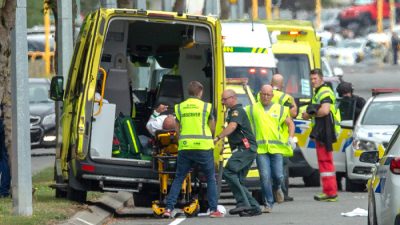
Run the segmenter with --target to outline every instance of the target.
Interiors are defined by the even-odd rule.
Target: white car
[[[384,55],[385,51],[384,47],[380,44],[366,39],[347,39],[338,43],[336,47],[328,46],[324,51],[325,56],[332,61],[336,60],[339,65],[353,65],[362,61],[368,60],[379,61],[383,60]]]
[[[346,159],[345,163],[346,175],[346,191],[361,191],[365,189],[365,185],[371,176],[371,169],[373,165],[366,163],[360,161],[360,155],[365,151],[380,150],[382,155],[384,150],[382,146],[386,146],[395,130],[400,123],[400,93],[392,93],[388,94],[380,94],[372,97],[368,100],[360,114],[359,117],[354,126],[353,137],[352,143],[346,149]],[[335,164],[343,164],[343,162],[335,162]],[[344,120],[341,124],[346,123]]]
[[[379,160],[378,151],[368,151],[361,154],[360,160],[366,163],[373,163],[374,166],[372,178],[368,181],[368,225],[378,225],[376,224],[384,225],[388,224],[393,225],[400,225],[400,127],[394,133],[392,138],[383,156]]]

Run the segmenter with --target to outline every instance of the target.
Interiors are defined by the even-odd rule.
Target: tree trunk
[[[11,159],[12,158],[11,143],[12,126],[11,121],[12,112],[11,111],[11,76],[10,72],[11,68],[11,35],[12,29],[15,25],[15,18],[16,0],[7,0],[4,8],[0,9],[0,21],[2,21],[0,24],[0,104],[3,105],[3,111],[0,110],[0,116],[2,113],[4,117],[5,131],[5,140],[8,151]]]

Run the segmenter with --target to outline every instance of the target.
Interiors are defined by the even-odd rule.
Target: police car
[[[384,148],[387,144],[396,128],[400,123],[400,117],[398,116],[400,111],[400,93],[386,93],[373,96],[369,99],[361,112],[358,120],[356,121],[352,138],[352,142],[346,149],[346,160],[341,162],[334,162],[337,164],[346,164],[346,191],[360,191],[365,190],[365,185],[367,181],[371,176],[371,168],[374,166],[369,163],[360,162],[360,155],[365,151],[380,151],[380,155],[384,153]],[[375,91],[381,92],[385,90],[376,90]]]
[[[360,159],[363,163],[372,163],[373,167],[373,173],[371,178],[368,183],[368,225],[389,224],[400,225],[400,128],[398,127],[388,145],[383,156],[379,158],[379,151],[366,151],[361,154]]]

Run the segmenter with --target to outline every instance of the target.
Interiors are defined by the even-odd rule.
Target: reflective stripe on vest
[[[336,99],[333,92],[329,87],[322,87],[318,90],[320,91],[312,98],[312,104],[321,104],[321,98],[326,94],[328,94],[328,97],[332,100],[332,104],[330,106],[330,110],[332,114],[333,118],[336,135],[340,132],[340,123],[341,119],[340,116],[340,112],[336,104]],[[315,124],[315,118],[312,118],[312,126],[316,125]]]
[[[212,136],[207,136],[206,133],[205,129],[207,108],[208,107],[208,103],[205,103],[203,109],[202,114],[202,135],[180,135],[180,138],[185,139],[213,139]],[[178,111],[180,116],[179,116],[181,119],[181,114],[180,105],[178,107]]]
[[[211,113],[211,105],[200,100],[195,98],[190,98],[185,101],[175,106],[176,117],[180,122],[180,128],[181,132],[179,138],[179,143],[178,150],[208,150],[214,148],[214,145],[211,131],[207,124],[207,120]]]
[[[336,173],[334,172],[321,172],[320,175],[322,177],[329,177],[336,176]]]

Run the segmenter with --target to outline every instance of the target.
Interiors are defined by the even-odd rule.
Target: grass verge
[[[48,168],[33,176],[32,185],[35,190],[32,200],[33,213],[32,216],[17,216],[12,213],[12,198],[0,198],[0,225],[49,225],[56,224],[69,218],[77,212],[85,207],[84,205],[64,199],[59,198],[55,198],[55,191],[48,186],[55,181],[53,181],[53,168]],[[92,192],[88,192],[88,200],[93,200],[99,197],[102,193]]]

